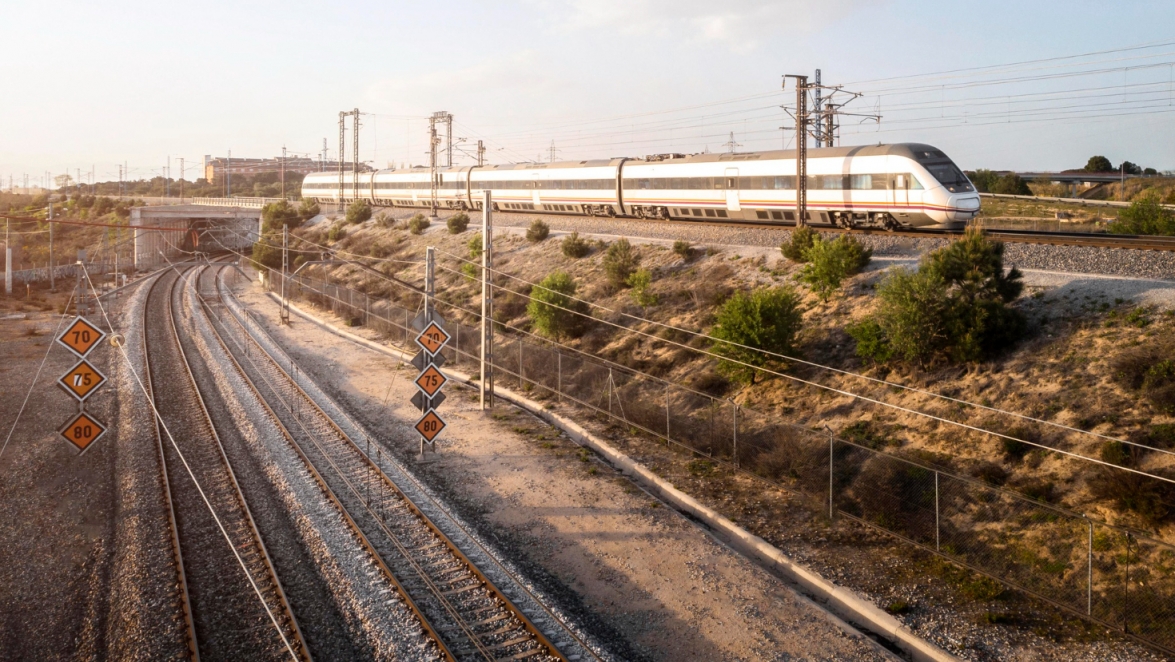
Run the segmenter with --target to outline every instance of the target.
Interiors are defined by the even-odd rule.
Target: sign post
[[[422,457],[426,443],[431,446],[447,424],[435,411],[446,398],[442,390],[448,379],[440,369],[446,360],[440,353],[452,337],[444,328],[445,321],[434,309],[432,299],[434,291],[434,250],[430,246],[427,250],[425,299],[422,312],[413,320],[412,326],[420,332],[414,341],[422,350],[412,358],[411,364],[420,371],[414,382],[419,389],[410,400],[423,414],[414,427],[420,435],[420,452]]]
[[[58,380],[58,385],[78,401],[80,410],[57,432],[78,450],[80,456],[96,441],[106,433],[107,428],[91,414],[86,411],[86,400],[108,382],[106,377],[85,358],[106,337],[106,333],[80,315],[55,340],[80,359],[69,371]]]

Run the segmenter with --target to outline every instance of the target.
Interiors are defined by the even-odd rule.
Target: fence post
[[[455,335],[454,354],[454,366],[458,365],[459,363],[461,351],[460,350],[460,330],[461,324],[458,322],[454,322]]]
[[[939,483],[939,472],[935,470],[935,509],[936,531],[936,551],[941,551],[940,538],[940,528]]]
[[[830,433],[829,440],[829,514],[830,520],[834,519],[834,438]]]
[[[670,435],[670,397],[669,384],[666,382],[665,389],[665,402],[666,424],[666,432],[667,448],[669,445],[671,440]]]
[[[612,411],[612,386],[613,382],[612,371],[611,367],[609,367],[608,372],[609,377],[608,384],[608,412],[611,417]]]
[[[1092,615],[1093,572],[1093,521],[1087,519],[1088,523],[1088,550],[1087,579],[1088,583],[1087,592],[1087,615]]]
[[[480,404],[482,411],[493,408],[493,370],[492,341],[493,337],[492,314],[492,285],[491,270],[493,265],[492,258],[492,191],[486,188],[483,192],[482,219],[481,289],[480,352],[480,375],[479,386]]]
[[[524,390],[523,363],[523,342],[520,337],[518,340],[518,353],[519,363],[518,367],[519,375],[519,385],[520,391]]]
[[[732,436],[733,440],[732,451],[734,463],[736,468],[740,468],[739,457],[737,449],[738,435],[738,414],[739,408],[738,404],[731,401],[733,408],[733,417]]]
[[[561,359],[562,353],[558,350],[556,351],[557,357],[557,385],[556,392],[557,402],[561,402]]]

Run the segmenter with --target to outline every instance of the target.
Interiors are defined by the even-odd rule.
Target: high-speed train
[[[637,159],[619,158],[600,160],[457,167],[437,170],[436,207],[453,210],[480,210],[484,190],[491,190],[494,210],[578,215],[707,221],[723,219],[774,224],[796,222],[796,151],[769,151],[731,154],[658,155]],[[847,227],[959,227],[978,214],[981,202],[976,190],[959,168],[941,151],[927,144],[898,144],[808,149],[807,220]],[[359,198],[379,206],[432,208],[433,187],[428,167],[401,169],[342,174],[342,188],[338,171],[307,174],[303,182],[302,196],[323,203],[347,203]]]

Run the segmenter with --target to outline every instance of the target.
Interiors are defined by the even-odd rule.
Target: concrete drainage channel
[[[797,591],[831,614],[854,634],[869,638],[888,653],[912,660],[943,662],[959,659],[915,634],[893,616],[848,589],[837,586],[786,556],[782,551],[689,496],[568,418],[547,410],[540,404],[499,386],[494,389],[496,395],[566,433],[575,442],[592,450],[616,469],[627,476],[648,493],[702,526],[716,538],[774,574],[790,582]],[[343,330],[289,302],[289,308],[301,317],[340,337],[373,351],[409,363],[411,355]],[[446,375],[476,389],[476,381],[469,375],[453,370],[446,370]],[[280,303],[280,297],[268,292],[270,298]]]

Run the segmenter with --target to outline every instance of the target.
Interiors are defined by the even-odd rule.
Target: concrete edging
[[[540,404],[501,387],[495,387],[495,395],[524,409],[565,432],[577,442],[590,448],[623,473],[639,483],[649,491],[704,524],[740,553],[753,558],[782,574],[800,586],[836,615],[888,638],[917,661],[956,662],[958,658],[916,635],[896,618],[850,590],[836,585],[791,559],[776,547],[684,493],[643,465],[633,460],[575,422],[547,409]],[[290,310],[327,331],[377,352],[409,363],[412,356],[400,350],[380,344],[336,327],[328,322],[289,303]],[[445,373],[473,387],[477,384],[470,376],[447,368]],[[272,293],[267,293],[270,298],[280,303],[280,298]]]

